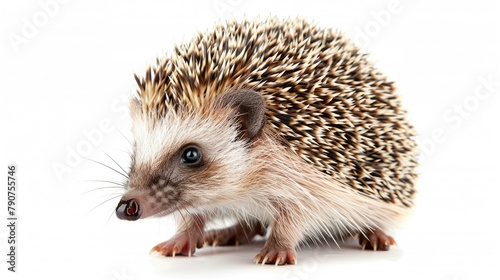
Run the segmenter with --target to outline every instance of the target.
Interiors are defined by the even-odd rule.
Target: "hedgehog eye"
[[[186,165],[193,166],[198,165],[201,161],[202,156],[201,152],[199,148],[192,146],[188,146],[183,152],[181,158],[181,163]]]

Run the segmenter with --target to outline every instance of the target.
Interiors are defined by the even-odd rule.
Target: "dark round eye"
[[[181,159],[181,163],[188,165],[196,165],[200,163],[201,161],[201,151],[196,147],[190,146],[192,147],[187,147],[183,152]]]

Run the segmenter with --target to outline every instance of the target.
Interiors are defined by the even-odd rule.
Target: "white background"
[[[175,279],[179,278],[326,279],[499,279],[500,252],[499,217],[499,170],[500,44],[500,6],[498,1],[470,1],[465,4],[458,1],[403,1],[392,4],[390,0],[370,1],[290,1],[243,1],[232,0],[198,1],[21,1],[8,0],[0,3],[1,170],[5,172],[0,178],[6,182],[7,165],[14,162],[18,167],[18,274],[7,273],[7,265],[3,260],[0,269],[3,279]],[[109,184],[88,182],[84,180],[123,180],[118,174],[80,156],[113,165],[106,152],[126,168],[130,146],[125,137],[130,137],[127,101],[135,89],[134,72],[142,74],[147,65],[182,41],[188,41],[196,32],[208,30],[218,19],[252,17],[256,15],[286,17],[304,16],[324,27],[337,28],[361,45],[378,67],[392,80],[396,81],[404,105],[418,131],[423,155],[415,213],[395,236],[400,247],[387,252],[362,252],[353,242],[342,248],[302,248],[298,253],[299,265],[281,267],[253,265],[251,261],[262,244],[232,248],[204,248],[192,258],[161,258],[148,256],[148,251],[154,245],[167,239],[175,230],[170,218],[145,220],[132,223],[117,220],[112,214],[118,197],[92,209],[113,196],[113,188],[84,193]],[[4,260],[7,253],[7,228],[5,219],[0,228],[0,250]],[[0,217],[6,217],[6,190],[0,192]],[[55,166],[66,166],[63,174],[54,171]]]

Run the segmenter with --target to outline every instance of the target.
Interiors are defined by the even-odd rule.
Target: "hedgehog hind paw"
[[[377,230],[367,232],[367,233],[359,235],[359,243],[361,246],[362,250],[385,251],[389,250],[391,245],[396,245],[394,238],[386,234],[380,229],[375,229]]]
[[[266,235],[266,227],[260,222],[256,221],[250,226],[249,226],[242,222],[230,227],[221,229],[211,230],[205,232],[205,245],[220,246],[237,246],[243,244],[250,243],[253,238],[257,235],[264,236]]]

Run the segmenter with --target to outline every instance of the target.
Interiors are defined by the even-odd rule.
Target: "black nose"
[[[142,213],[140,206],[134,199],[129,199],[131,200],[121,200],[118,205],[116,209],[116,214],[119,219],[133,221],[139,219]]]

